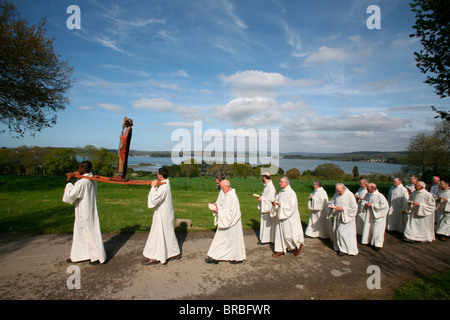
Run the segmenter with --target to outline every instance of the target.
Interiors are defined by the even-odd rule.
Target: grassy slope
[[[0,200],[2,204],[0,210],[0,231],[14,231],[56,233],[72,233],[74,206],[61,202],[66,177],[0,176]],[[102,183],[98,183],[98,191],[97,200],[102,232],[139,231],[149,231],[153,210],[147,208],[148,186],[130,186]],[[175,213],[175,218],[191,219],[193,224],[192,231],[214,229],[212,216],[207,207],[208,202],[215,202],[218,194],[213,178],[171,178],[171,184]],[[252,193],[262,193],[263,185],[260,179],[254,178],[231,178],[232,187],[236,189],[240,202],[244,229],[255,229],[259,227],[260,216],[257,207],[257,202]],[[297,192],[302,222],[306,225],[308,221],[307,199],[312,189],[312,181],[306,180],[293,180],[291,184],[293,189]],[[333,194],[335,181],[323,181],[330,198]],[[348,186],[353,191],[358,190],[358,182],[348,182]],[[379,189],[386,194],[391,184],[385,184]],[[278,192],[279,188],[277,181],[274,182]]]

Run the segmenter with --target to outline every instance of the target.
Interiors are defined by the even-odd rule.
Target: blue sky
[[[405,149],[411,136],[422,130],[433,130],[436,121],[429,105],[441,106],[449,103],[438,98],[431,87],[423,83],[425,77],[415,65],[413,52],[421,49],[420,41],[409,37],[415,20],[407,0],[342,0],[338,1],[222,0],[107,1],[15,0],[23,17],[36,24],[42,16],[47,18],[47,36],[55,35],[54,48],[74,69],[73,79],[77,79],[68,95],[71,101],[66,110],[58,112],[58,123],[53,127],[20,139],[12,138],[8,133],[0,134],[0,146],[14,147],[23,145],[65,147],[93,145],[97,147],[116,148],[124,115],[134,120],[131,150],[171,150],[177,142],[171,141],[172,132],[181,128],[191,130],[195,121],[202,121],[203,131],[214,127],[224,133],[226,129],[280,129],[280,152],[347,152],[364,150],[381,151],[400,151]],[[67,29],[66,22],[70,15],[66,11],[69,5],[78,5],[81,11],[81,29]],[[381,29],[369,29],[365,21],[372,15],[365,12],[370,5],[378,5],[381,11]]]

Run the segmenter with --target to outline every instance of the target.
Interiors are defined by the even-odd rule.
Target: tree
[[[436,125],[434,132],[420,132],[415,136],[410,139],[410,142],[407,148],[408,154],[404,161],[403,171],[414,174],[422,174],[422,180],[429,181],[433,175],[437,175],[447,177],[450,173],[449,169],[450,161],[450,122],[444,120]]]
[[[427,74],[427,78],[424,82],[434,87],[436,94],[443,98],[450,96],[450,6],[448,0],[413,0],[410,6],[415,14],[416,22],[413,28],[416,32],[409,36],[419,38],[424,49],[419,52],[413,52],[416,58],[417,66],[424,74]],[[432,109],[440,115],[435,118],[440,118],[450,121],[450,114],[446,111],[439,111],[432,105]]]
[[[300,171],[296,168],[292,168],[286,171],[286,176],[290,179],[299,179],[300,177]]]
[[[325,163],[316,167],[313,171],[314,176],[321,177],[324,179],[333,180],[343,180],[345,176],[345,172],[337,165],[329,163]]]
[[[78,170],[78,163],[74,153],[72,149],[66,148],[60,149],[55,149],[50,153],[45,156],[45,163],[46,171],[48,175],[62,176],[66,173],[71,172]]]
[[[359,178],[359,171],[358,166],[355,165],[352,170],[352,178],[356,179]]]
[[[101,148],[91,155],[90,159],[92,166],[92,172],[99,175],[106,176],[112,176],[114,172],[114,168],[113,167],[116,163],[116,155],[105,148]],[[90,150],[92,151],[92,147]]]
[[[57,120],[56,112],[64,109],[69,100],[64,94],[71,88],[71,77],[73,70],[54,50],[53,45],[55,38],[47,39],[45,35],[45,25],[46,21],[43,17],[38,25],[29,26],[27,20],[21,19],[16,6],[10,2],[0,0],[0,121],[6,125],[14,137],[22,137],[27,130],[32,136],[34,131],[39,131],[44,128],[53,126]],[[1,130],[1,134],[7,130]]]

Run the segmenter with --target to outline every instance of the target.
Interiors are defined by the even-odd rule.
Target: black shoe
[[[205,258],[205,262],[211,264],[218,264],[219,262],[219,261],[214,259],[210,257],[209,256],[206,260]]]
[[[100,263],[99,260],[95,260],[97,261],[91,261],[90,260],[89,265],[96,265]]]
[[[242,259],[241,261],[232,260],[234,261],[230,261],[230,264],[238,264],[243,263]]]

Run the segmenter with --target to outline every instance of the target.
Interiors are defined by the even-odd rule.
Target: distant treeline
[[[116,151],[103,148],[99,148],[89,145],[84,147],[68,148],[36,147],[0,148],[0,173],[7,175],[40,175],[61,176],[68,172],[77,171],[79,162],[83,160],[90,160],[93,165],[92,173],[104,176],[114,176],[117,157]],[[247,163],[208,163],[204,161],[197,163],[192,159],[178,165],[164,165],[169,171],[171,177],[191,177],[214,176],[222,174],[228,177],[260,177],[262,168],[267,166],[252,166]],[[307,180],[314,179],[348,181],[366,178],[372,181],[388,182],[394,176],[375,173],[368,175],[359,175],[358,167],[354,166],[352,174],[346,174],[339,166],[329,163],[318,165],[315,169],[302,172],[295,168],[290,169],[285,172],[282,168],[278,168],[276,176],[287,176],[291,179],[303,179]],[[151,173],[144,171],[138,171],[128,168],[128,174],[135,173],[141,177]],[[404,173],[400,172],[394,175],[402,177]]]
[[[343,153],[335,154],[287,154],[282,157],[288,159],[313,159],[335,161],[367,162],[379,162],[395,164],[403,164],[404,159],[407,157],[408,153],[407,151],[397,152],[388,152],[366,151],[360,152]]]

